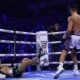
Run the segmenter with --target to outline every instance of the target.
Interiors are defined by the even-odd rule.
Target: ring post
[[[40,58],[38,62],[39,62],[39,65],[37,65],[37,70],[41,70],[41,67],[44,67],[49,66],[49,62],[48,53],[48,36],[47,31],[38,31],[40,32],[36,32],[36,53],[39,54],[44,55],[41,57]],[[40,52],[40,50],[41,50],[41,51]]]
[[[12,67],[14,67],[14,63],[16,55],[16,38],[15,40],[16,31],[14,29],[14,36],[13,34],[14,42],[14,48],[13,52],[14,50],[14,55],[12,59]]]

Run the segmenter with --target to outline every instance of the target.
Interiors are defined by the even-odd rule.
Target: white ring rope
[[[28,32],[19,31],[15,31],[16,34],[23,34],[36,35],[36,33]],[[36,44],[36,42],[32,42],[22,41],[16,41],[17,44]],[[24,53],[22,54],[16,54],[17,57],[22,56],[36,56],[36,53],[32,54],[34,53],[30,54]],[[54,35],[59,34],[63,34],[67,31],[62,31],[58,32],[53,32],[47,34],[49,35]],[[12,30],[0,29],[0,32],[13,33],[15,32]],[[14,41],[10,40],[0,40],[1,43],[14,43]],[[12,56],[13,58],[14,54],[0,54],[0,56],[3,56],[1,57],[6,56]],[[47,42],[50,44],[57,44],[62,42],[60,41],[55,41],[51,42]],[[53,54],[61,54],[61,52],[50,52],[52,53],[48,53],[48,55]],[[65,64],[70,64],[74,62],[71,61],[65,61]],[[49,62],[49,64],[59,64],[59,62]],[[6,65],[11,66],[11,64],[3,64],[1,65]],[[70,54],[72,52],[67,53]],[[80,61],[77,62],[80,63]],[[80,53],[80,52],[76,52],[79,53]],[[15,63],[14,65],[16,65]],[[18,63],[17,62],[17,64],[18,64]]]
[[[21,57],[20,56],[22,57],[29,56],[36,56],[36,53],[29,53],[31,54],[27,53],[24,53],[20,54],[16,54],[17,57]],[[9,57],[13,57],[15,55],[13,54],[2,54],[4,53],[0,54],[0,57],[8,56]]]
[[[61,52],[51,52],[48,54],[57,54],[55,55],[60,54],[61,54]],[[70,54],[72,52],[70,51],[67,53]],[[79,53],[80,53],[80,52],[76,52]]]
[[[47,42],[50,44],[58,44],[62,42],[60,41],[55,41],[51,42]]]
[[[18,44],[36,44],[36,42],[32,42],[22,41],[16,41],[15,43]],[[10,43],[14,44],[14,42],[15,41],[9,40],[0,40],[0,43]],[[50,44],[57,44],[62,42],[60,41],[55,41],[51,42],[47,42]]]
[[[28,32],[19,31],[15,31],[16,34],[25,34],[36,35],[36,33]],[[62,31],[58,32],[54,32],[48,33],[48,35],[52,35],[61,34],[65,33],[65,31]],[[0,32],[13,33],[15,32],[12,30],[0,29]]]
[[[64,64],[72,64],[74,62],[72,61],[65,61]],[[59,64],[59,62],[49,62],[49,64]],[[3,65],[11,66],[11,64],[9,64],[5,63],[7,64],[0,64]],[[14,63],[14,65],[21,64],[19,63]],[[77,62],[80,63],[80,61]]]
[[[0,28],[0,32],[10,33],[14,33],[15,32],[11,30],[1,29]]]
[[[25,34],[36,35],[36,33],[27,32],[19,31],[15,31],[16,34]],[[14,33],[14,31],[12,30],[0,29],[0,32],[12,33]]]
[[[74,62],[72,61],[65,61],[64,64],[72,64]],[[61,62],[49,62],[49,64],[59,64]],[[80,61],[77,62],[80,63]]]
[[[10,43],[14,44],[14,42],[18,44],[36,44],[36,42],[32,42],[22,41],[15,41],[17,42],[10,40],[0,40],[0,43]]]
[[[27,32],[19,31],[15,31],[16,34],[23,34],[36,35],[36,33]],[[22,41],[16,41],[17,44],[36,44],[36,42],[32,42]],[[66,32],[64,31],[60,31],[62,32],[53,32],[47,34],[49,35],[62,34]],[[12,33],[14,33],[14,31],[12,30],[0,29],[1,32]],[[5,43],[14,43],[14,41],[8,40],[0,40],[0,42]],[[51,44],[57,44],[62,42],[60,41],[54,41],[50,42],[47,43]]]
[[[22,41],[16,41],[17,44],[36,44],[36,42],[32,42]],[[27,34],[36,35],[36,33],[27,32],[17,31],[15,32],[18,34]],[[60,34],[64,34],[66,31],[62,31],[60,32],[55,32],[47,33],[50,35]],[[14,31],[12,30],[0,29],[1,32],[12,33],[14,33]],[[14,43],[14,41],[10,40],[0,40],[1,43]],[[57,44],[62,42],[60,41],[55,41],[51,42],[47,42],[50,44]],[[49,54],[60,54],[62,52],[52,52]],[[30,54],[26,54],[26,55],[30,55]],[[4,53],[3,57],[5,55]],[[7,54],[6,54],[6,55],[10,56]],[[33,54],[31,54],[31,55],[35,55]],[[21,55],[23,55],[22,53]],[[69,51],[69,53],[70,53],[70,52]],[[79,52],[78,51],[78,53],[79,53]],[[2,55],[2,54],[1,53],[1,55]],[[20,54],[19,53],[19,55],[20,55]]]
[[[27,53],[17,53],[16,55],[17,57],[22,56],[36,56],[36,53],[29,53],[31,54]],[[13,57],[15,55],[13,54],[8,54],[2,53],[1,55],[0,53],[0,57],[9,56]],[[55,55],[61,54],[61,52],[50,52],[52,53],[48,53],[48,55],[54,54]],[[70,52],[69,50],[68,54],[72,53]],[[79,53],[80,53],[80,52],[76,52]]]
[[[53,32],[47,34],[49,35],[54,35],[59,34],[63,34],[67,31],[62,31],[58,32]]]

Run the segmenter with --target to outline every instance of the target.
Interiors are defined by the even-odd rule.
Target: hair
[[[73,4],[70,6],[70,10],[71,9],[74,11],[78,11],[78,7],[77,4]]]

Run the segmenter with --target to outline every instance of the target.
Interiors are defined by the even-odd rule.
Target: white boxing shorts
[[[70,46],[69,46],[71,49],[76,48],[76,49],[80,49],[80,35],[72,35],[71,37]]]

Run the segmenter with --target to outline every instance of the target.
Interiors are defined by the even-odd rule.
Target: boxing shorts
[[[13,67],[13,77],[17,77],[17,78],[22,76],[22,75],[24,71],[23,71],[19,69],[20,65],[17,65]]]
[[[71,37],[70,46],[68,46],[72,49],[76,48],[78,51],[80,48],[80,32],[75,32],[73,36],[72,34]]]

